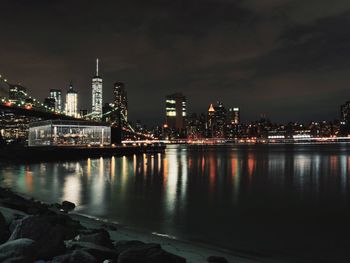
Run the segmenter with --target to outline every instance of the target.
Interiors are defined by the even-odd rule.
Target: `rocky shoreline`
[[[78,220],[68,214],[75,208],[74,204],[67,201],[62,202],[62,204],[46,204],[33,199],[28,199],[19,195],[8,189],[0,188],[0,262],[14,263],[21,262],[28,263],[32,262],[43,263],[75,263],[82,262],[93,263],[97,262],[110,263],[182,263],[190,261],[184,257],[169,252],[163,249],[161,245],[156,243],[146,243],[139,240],[112,240],[110,233],[118,233],[118,229],[114,224],[106,223],[100,224],[98,228],[90,228],[83,224]],[[209,256],[202,262],[219,263],[229,262],[224,257],[216,256]]]

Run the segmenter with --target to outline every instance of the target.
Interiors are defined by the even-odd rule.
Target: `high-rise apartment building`
[[[78,117],[78,110],[77,112],[78,104],[78,96],[77,92],[73,89],[73,86],[71,82],[68,90],[66,94],[66,104],[65,111],[66,115],[74,117]]]
[[[92,79],[92,118],[98,120],[100,120],[102,117],[102,79],[99,75],[99,61],[100,60],[96,59],[96,77],[95,75]]]
[[[59,89],[51,89],[50,92],[50,98],[53,98],[55,101],[55,105],[54,110],[59,112],[62,111],[62,91]]]
[[[186,98],[183,94],[179,93],[177,93],[170,95],[166,96],[166,122],[167,126],[171,129],[179,130],[183,130],[185,128],[186,110]]]

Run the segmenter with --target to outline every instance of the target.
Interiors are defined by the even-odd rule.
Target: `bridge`
[[[86,115],[81,118],[77,118],[70,116],[66,115],[64,111],[55,111],[55,109],[50,108],[45,105],[38,99],[30,95],[26,92],[22,92],[21,95],[23,95],[23,99],[18,101],[14,101],[5,95],[9,93],[9,88],[16,85],[10,83],[4,76],[0,75],[0,111],[7,113],[11,113],[18,116],[22,116],[31,117],[43,120],[55,119],[70,120],[87,120],[91,121],[91,113]],[[117,108],[111,109],[111,111],[104,113],[102,117],[107,117],[113,114],[117,113],[118,120],[110,123],[111,127],[116,126],[121,127],[124,134],[130,137],[137,139],[153,139],[153,135],[145,133],[137,132],[126,119],[125,115]],[[5,89],[4,84],[6,87]]]

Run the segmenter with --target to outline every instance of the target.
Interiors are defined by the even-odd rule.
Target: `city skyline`
[[[128,122],[132,122],[136,123],[140,122],[140,118],[128,119],[128,106],[127,91],[123,82],[115,82],[113,86],[113,97],[108,100],[102,101],[102,94],[103,89],[102,82],[102,77],[99,76],[99,60],[97,57],[96,62],[96,73],[92,80],[92,94],[96,93],[96,84],[98,89],[97,93],[101,94],[97,101],[101,107],[100,117],[96,117],[96,113],[94,110],[94,104],[96,104],[96,99],[94,100],[92,95],[91,107],[83,108],[81,105],[81,101],[76,98],[74,103],[75,104],[76,117],[85,117],[86,114],[89,119],[91,119],[98,121],[103,121],[103,108],[108,111],[114,109],[116,105],[120,105],[122,114]],[[30,95],[27,88],[19,84],[10,83],[6,76],[0,75],[0,77],[5,85],[1,92],[5,92],[5,98],[7,95],[10,101],[15,102],[26,101],[26,103],[33,103],[33,99],[40,103],[48,109],[63,113],[69,115],[66,110],[69,91],[72,89],[72,81],[70,81],[69,89],[65,93],[66,100],[64,101],[62,95],[62,89],[50,89],[47,96],[41,100]],[[304,120],[296,119],[290,120],[286,119],[276,120],[272,119],[267,115],[263,113],[257,114],[255,119],[243,119],[243,122],[248,123],[256,121],[262,118],[265,119],[270,120],[275,123],[280,123],[299,122],[301,123],[331,121],[341,121],[345,119],[343,109],[344,105],[342,105],[339,113],[339,104],[338,106],[337,115],[330,119],[320,118],[322,119],[312,119]],[[175,92],[174,94],[165,96],[165,110],[163,107],[163,119],[151,125],[153,126],[162,125],[168,124],[168,96],[182,95],[186,101],[188,97],[180,92]],[[232,124],[236,124],[241,123],[242,120],[240,107],[229,105],[225,105],[229,107],[226,110],[230,111],[235,120]],[[202,108],[198,112],[190,111],[189,114],[202,114],[206,111]],[[209,104],[209,109],[214,106],[215,100],[211,100]],[[223,105],[224,104],[222,99],[217,99],[216,103]],[[188,117],[187,105],[186,107],[184,118]],[[342,101],[347,105],[350,101],[348,100]],[[78,95],[79,92],[74,88],[74,93]],[[8,91],[5,91],[7,86]]]
[[[192,263],[331,262],[350,262],[349,244],[350,194],[350,30],[350,0],[138,0],[116,1],[52,0],[2,0],[1,4],[0,87],[0,262],[134,262]]]
[[[3,23],[2,36],[11,40],[0,45],[0,71],[10,79],[27,87],[35,97],[45,98],[47,89],[64,89],[71,79],[80,95],[81,108],[87,109],[91,104],[91,76],[95,70],[92,62],[98,56],[103,62],[103,75],[106,97],[112,96],[114,81],[127,82],[129,99],[129,115],[131,120],[140,119],[149,124],[155,124],[163,121],[163,100],[166,95],[176,92],[184,92],[189,102],[188,112],[199,112],[209,104],[221,99],[225,105],[236,105],[244,110],[243,120],[254,120],[262,113],[277,121],[286,119],[306,121],[314,119],[320,120],[338,117],[338,105],[346,98],[350,98],[350,81],[348,77],[350,54],[346,49],[350,45],[347,32],[343,30],[350,22],[347,17],[350,7],[348,1],[336,1],[329,9],[326,0],[300,2],[291,0],[279,1],[270,0],[262,4],[254,0],[232,1],[213,1],[205,0],[198,4],[194,1],[184,2],[150,2],[132,1],[128,3],[118,3],[118,10],[124,15],[114,16],[115,4],[111,3],[100,5],[93,3],[80,10],[84,2],[76,1],[67,8],[66,1],[55,2],[37,1],[30,5],[22,1],[4,1],[2,7],[8,11],[0,19]],[[149,102],[148,107],[139,107],[146,96]],[[19,14],[16,20],[12,19],[11,13]],[[311,12],[313,5],[318,7],[317,12]],[[42,15],[46,22],[42,23]],[[65,17],[63,25],[61,17]]]

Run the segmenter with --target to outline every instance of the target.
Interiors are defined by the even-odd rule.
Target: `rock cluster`
[[[61,204],[48,205],[31,199],[29,200],[15,194],[9,190],[0,188],[0,223],[0,262],[13,263],[29,263],[33,262],[40,263],[76,263],[80,262],[93,263],[101,262],[106,263],[179,263],[187,262],[184,258],[167,252],[161,248],[160,244],[147,244],[140,241],[123,241],[115,242],[111,240],[108,230],[110,227],[98,229],[88,229],[81,225],[79,221],[73,220],[67,213],[75,208],[74,204],[66,201]],[[208,258],[208,262],[226,262],[218,258]]]

